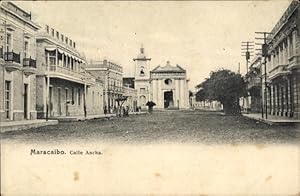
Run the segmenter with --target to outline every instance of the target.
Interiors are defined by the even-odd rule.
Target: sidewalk
[[[112,117],[114,117],[117,115],[115,114],[100,114],[98,115],[88,115],[87,117],[81,116],[67,116],[55,117],[51,117],[51,119],[58,120],[60,122],[66,122],[81,121],[93,119],[108,118],[108,119]]]
[[[95,119],[109,119],[113,117],[116,117],[116,114],[101,114],[97,115],[89,115],[85,118],[84,116],[67,116],[57,117],[53,117],[50,119],[57,120],[60,122],[68,122],[81,121]],[[130,112],[129,115],[133,115],[146,114],[146,112]]]
[[[268,115],[268,117],[267,119],[263,118],[262,117],[261,113],[250,113],[248,114],[241,114],[244,116],[248,118],[254,119],[268,124],[271,125],[287,125],[299,123],[300,126],[300,120],[286,117],[280,116],[278,116]]]
[[[34,120],[28,120],[16,121],[0,122],[0,132],[15,131],[19,130],[23,130],[32,128],[36,128],[50,125],[54,125],[58,124],[58,121],[56,120],[51,120],[47,121],[43,119],[38,119]]]

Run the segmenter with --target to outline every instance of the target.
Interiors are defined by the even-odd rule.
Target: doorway
[[[24,107],[24,119],[28,119],[28,84],[24,84],[24,93],[23,102],[24,104],[23,103]]]
[[[164,92],[164,108],[169,108],[174,106],[173,97],[173,92],[171,91],[168,91]]]

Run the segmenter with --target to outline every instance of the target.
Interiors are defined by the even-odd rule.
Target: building
[[[140,49],[140,52],[137,57],[132,60],[135,62],[134,84],[135,88],[137,91],[137,96],[138,98],[137,103],[138,107],[141,107],[142,109],[146,109],[146,104],[150,99],[150,64],[151,58],[147,58],[144,52],[144,50],[143,45]]]
[[[123,92],[122,90],[123,96],[127,98],[123,105],[125,107],[129,106],[129,111],[132,112],[138,111],[137,110],[137,90],[133,88],[127,86],[123,86]]]
[[[109,61],[105,59],[106,60],[93,62],[85,66],[85,70],[87,71],[95,77],[103,82],[104,86],[103,97],[104,95],[103,101],[103,105],[107,107],[109,112],[112,113],[114,109],[118,106],[116,99],[122,96],[123,78],[122,80],[123,74],[123,67],[111,61]]]
[[[99,114],[103,113],[102,97],[103,91],[103,84],[85,71],[83,67],[85,60],[76,49],[76,42],[69,37],[56,30],[48,25],[45,25],[38,33],[36,37],[37,49],[37,67],[38,71],[36,81],[37,79],[37,110],[39,118],[51,117],[72,116],[91,114]]]
[[[268,37],[270,41],[268,41],[268,56],[266,60],[267,88],[263,84],[263,98],[267,107],[267,111],[263,111],[271,115],[300,119],[300,5],[299,1],[292,1],[290,5],[270,33],[273,33]],[[264,65],[263,67],[263,76],[265,72]]]
[[[262,74],[261,70],[262,66],[262,60],[261,56],[256,56],[250,66],[249,69],[248,73],[245,75],[245,79],[247,84],[247,88],[249,95],[249,97],[245,97],[248,99],[249,108],[250,112],[261,112],[262,110]]]
[[[0,121],[36,119],[37,115],[36,108],[36,71],[37,73],[36,64],[36,49],[35,34],[40,27],[31,20],[31,14],[22,9],[10,2],[0,2]]]
[[[151,59],[146,57],[143,46],[141,47],[139,55],[134,59],[135,63],[135,88],[137,91],[137,96],[138,98],[137,105],[143,109],[147,109],[146,105],[148,101],[152,101],[156,104],[155,109],[182,109],[189,108],[189,104],[188,81],[186,72],[183,68],[178,65],[172,66],[168,60],[167,64],[164,66],[158,66],[150,71],[149,63]]]
[[[130,87],[131,88],[135,88],[135,78],[133,77],[123,77],[123,86]]]

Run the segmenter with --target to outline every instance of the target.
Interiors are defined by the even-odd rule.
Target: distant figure
[[[106,116],[107,112],[107,106],[105,104],[104,109],[104,113]]]
[[[151,113],[153,112],[153,108],[156,104],[152,101],[148,101],[146,104],[148,107],[148,112]]]

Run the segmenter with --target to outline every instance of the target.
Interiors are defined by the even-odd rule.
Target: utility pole
[[[254,55],[252,55],[254,48],[254,42],[247,41],[245,42],[241,42],[242,46],[241,44],[242,56],[245,56],[246,60],[246,75],[248,72],[248,65],[250,57]]]
[[[246,70],[245,79],[247,79],[248,72],[249,66],[248,67],[250,57],[254,55],[252,55],[254,48],[254,42],[247,41],[245,42],[241,42],[242,57],[243,56],[245,56],[246,62]],[[243,98],[243,107],[246,112],[248,112],[249,104],[249,92],[247,92],[247,97],[245,98],[247,99]],[[245,102],[246,100],[246,108],[245,106]]]
[[[262,52],[257,55],[260,55],[265,58],[264,59],[263,63],[264,65],[264,92],[261,93],[264,93],[263,100],[264,107],[265,111],[265,117],[267,120],[268,116],[267,99],[267,87],[268,89],[267,82],[267,66],[266,68],[268,53],[269,47],[269,43],[266,41],[271,41],[271,39],[267,37],[272,34],[271,33],[265,32],[255,32],[255,34],[261,35],[264,37],[257,37],[254,39],[259,40],[263,40],[263,43],[256,43],[257,45],[261,45],[261,49],[256,49],[261,51]],[[260,85],[263,86],[263,84]],[[263,112],[262,115],[263,117]],[[262,77],[263,79],[263,76]]]

